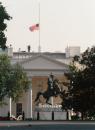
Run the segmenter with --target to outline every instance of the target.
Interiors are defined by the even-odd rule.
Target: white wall
[[[65,112],[54,112],[54,120],[66,120],[67,116],[67,113]]]
[[[8,115],[9,107],[9,98],[5,98],[4,102],[7,104],[5,105],[0,106],[0,116],[7,116]]]
[[[72,57],[76,56],[74,55],[80,56],[80,47],[78,46],[70,46],[72,47],[68,47],[65,49],[66,57],[67,58]]]

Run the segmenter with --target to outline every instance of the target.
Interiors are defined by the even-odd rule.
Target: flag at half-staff
[[[35,24],[31,26],[30,25],[29,30],[33,32],[33,31],[38,30],[39,30],[39,24]]]

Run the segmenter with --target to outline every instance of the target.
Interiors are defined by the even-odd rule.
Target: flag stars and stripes
[[[29,30],[33,32],[33,31],[38,30],[39,30],[39,24],[36,24],[31,26],[30,25]]]

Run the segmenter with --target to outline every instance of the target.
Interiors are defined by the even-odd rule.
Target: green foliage
[[[5,36],[4,31],[5,31],[7,27],[7,23],[6,25],[5,20],[10,20],[11,18],[8,14],[5,9],[5,7],[3,7],[3,6],[0,1],[0,46],[3,50],[4,49],[6,48],[6,44],[7,38]]]
[[[0,100],[1,102],[7,93],[6,89],[7,87],[7,81],[8,81],[10,76],[9,71],[10,73],[11,67],[10,62],[7,56],[5,55],[0,55]]]
[[[95,47],[90,48],[92,49],[89,48],[83,53],[81,57],[76,60],[76,58],[73,59],[73,62],[71,66],[70,67],[71,72],[68,77],[69,77],[70,81],[69,93],[67,97],[65,97],[64,103],[63,107],[72,108],[76,111],[78,111],[82,112],[83,116],[87,116],[87,113],[91,113],[95,112]],[[76,63],[77,61],[78,65],[77,67]],[[79,67],[80,66],[82,67]]]
[[[11,80],[7,83],[11,85],[9,86],[7,91],[9,92],[9,97],[10,95],[13,99],[13,100],[17,101],[22,95],[25,90],[26,92],[29,87],[29,82],[27,77],[26,74],[22,68],[19,64],[15,64],[12,68],[11,75],[10,73],[10,78]]]
[[[8,56],[4,55],[0,55],[0,101],[2,102],[5,96],[11,97],[14,100],[12,101],[16,101],[22,96],[23,92],[27,91],[27,90],[29,87],[29,82],[27,77],[26,74],[22,68],[19,64],[11,65]]]
[[[71,115],[71,120],[79,120],[79,117],[77,115],[73,115],[72,117]]]

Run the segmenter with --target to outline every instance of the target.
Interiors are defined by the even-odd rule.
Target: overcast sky
[[[42,49],[42,51],[59,51],[64,52],[64,50],[67,45],[72,46],[80,46],[82,51],[83,51],[88,47],[92,47],[90,46],[95,45],[95,0],[40,0],[40,30],[41,34],[40,37],[40,41]],[[7,12],[14,18],[9,22],[7,22],[8,26],[6,34],[8,38],[7,43],[7,45],[12,44],[14,51],[18,51],[20,47],[22,51],[27,49],[27,45],[31,45],[31,50],[34,51],[38,51],[39,39],[39,31],[31,32],[29,30],[29,26],[30,26],[39,22],[39,11],[38,0],[1,0],[1,1],[6,8]]]

